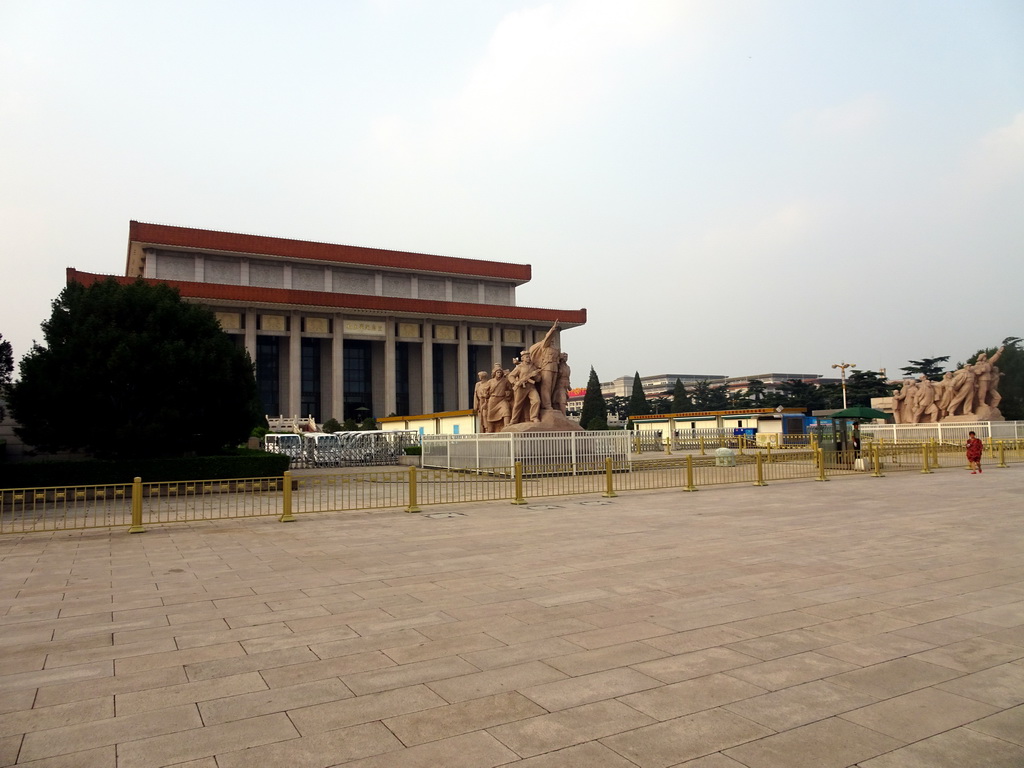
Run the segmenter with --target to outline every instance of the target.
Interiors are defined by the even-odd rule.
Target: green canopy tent
[[[868,420],[877,419],[888,419],[889,415],[881,411],[865,406],[853,406],[831,414],[831,418]]]

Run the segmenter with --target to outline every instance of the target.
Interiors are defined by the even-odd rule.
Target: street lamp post
[[[846,369],[854,367],[856,364],[842,362],[839,364],[834,364],[830,366],[834,369],[840,369],[843,404],[843,409],[847,409],[847,396],[845,374]]]

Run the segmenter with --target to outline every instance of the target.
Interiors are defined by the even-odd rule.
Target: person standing
[[[971,474],[977,474],[982,472],[980,462],[983,451],[983,445],[982,440],[978,439],[974,431],[970,431],[966,446],[966,457],[969,465],[972,469]]]

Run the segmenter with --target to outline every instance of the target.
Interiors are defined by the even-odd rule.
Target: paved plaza
[[[0,764],[43,767],[388,767],[655,768],[1010,768],[1024,764],[1024,466],[990,467],[981,476],[958,470],[713,488],[550,498],[520,506],[497,502],[428,507],[420,514],[389,511],[303,515],[288,525],[266,518],[155,526],[136,536],[122,529],[0,536]]]

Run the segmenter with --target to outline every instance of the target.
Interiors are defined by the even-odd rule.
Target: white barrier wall
[[[603,462],[607,456],[618,462],[628,462],[631,442],[629,433],[621,431],[587,431],[583,432],[509,433],[454,435],[424,435],[422,439],[422,466],[447,469],[464,469],[509,468],[521,461],[527,470],[532,466],[573,465]]]

